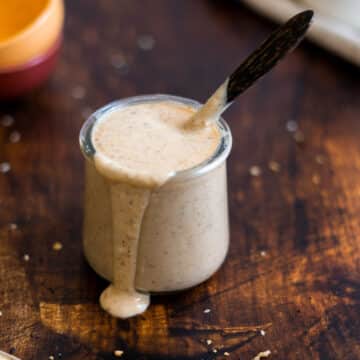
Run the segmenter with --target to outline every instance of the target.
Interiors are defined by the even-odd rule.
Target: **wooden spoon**
[[[311,10],[307,10],[296,15],[270,35],[268,39],[243,62],[225,81],[199,110],[189,120],[184,127],[188,129],[202,127],[208,123],[216,121],[219,117],[233,102],[235,98],[241,94],[257,81],[261,77],[269,71],[283,58],[301,42],[310,26],[313,18],[314,12]]]

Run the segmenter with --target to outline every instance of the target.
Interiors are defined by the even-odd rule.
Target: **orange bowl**
[[[0,100],[8,100],[25,94],[39,86],[46,81],[52,72],[56,64],[60,49],[62,40],[61,36],[55,42],[51,48],[44,54],[34,59],[23,65],[6,69],[0,70]]]
[[[0,3],[0,70],[14,67],[21,66],[46,53],[55,43],[60,36],[63,27],[64,17],[64,5],[63,0],[2,0]]]

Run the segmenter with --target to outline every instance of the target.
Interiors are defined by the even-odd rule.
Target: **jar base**
[[[162,291],[154,290],[148,290],[140,287],[136,287],[136,291],[137,291],[144,294],[148,294],[152,296],[163,296],[177,294],[181,292],[189,291],[190,290],[198,286],[207,281],[217,273],[221,268],[226,260],[227,256],[227,253],[222,263],[217,267],[215,271],[201,281],[192,285],[178,289],[172,290],[166,290]],[[86,253],[85,251],[84,254],[85,259],[94,272],[102,278],[107,281],[111,283],[112,279],[111,278],[107,276],[95,266],[95,263],[92,263]]]

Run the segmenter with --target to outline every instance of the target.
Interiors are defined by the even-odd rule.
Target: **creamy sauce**
[[[145,311],[150,302],[148,295],[136,291],[135,284],[139,240],[142,229],[142,221],[152,195],[153,191],[164,185],[170,177],[179,171],[191,168],[210,158],[215,152],[219,145],[220,135],[217,125],[210,123],[189,131],[184,129],[186,124],[194,113],[194,109],[177,103],[169,102],[147,103],[121,108],[103,116],[95,126],[92,136],[92,142],[96,150],[94,158],[97,171],[110,183],[111,208],[113,220],[112,228],[113,250],[113,282],[102,294],[100,298],[101,306],[112,315],[122,318],[130,317]]]
[[[220,136],[216,125],[207,126],[191,131],[184,131],[183,128],[194,113],[194,109],[180,104],[168,102],[158,102],[131,106],[111,113],[103,117],[96,126],[93,135],[93,142],[97,151],[95,159],[98,170],[109,178],[131,183],[138,186],[155,187],[160,186],[175,172],[191,168],[199,164],[213,155],[219,143]]]

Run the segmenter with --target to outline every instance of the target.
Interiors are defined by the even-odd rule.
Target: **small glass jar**
[[[166,293],[185,289],[198,285],[213,275],[222,264],[227,254],[229,243],[229,230],[226,167],[226,161],[232,146],[231,132],[223,119],[219,119],[217,125],[221,135],[221,141],[214,155],[196,167],[175,173],[164,185],[154,190],[143,218],[136,262],[135,288],[140,292],[153,293]],[[86,160],[86,175],[83,240],[84,252],[88,262],[97,273],[111,282],[114,278],[113,269],[113,223],[117,221],[113,216],[110,192],[111,183],[96,170],[93,158],[96,151],[91,140],[92,129],[98,120],[109,112],[137,104],[165,101],[176,102],[197,109],[202,105],[195,101],[179,97],[166,95],[149,95],[129,98],[114,102],[95,112],[84,124],[80,134],[80,145]]]

